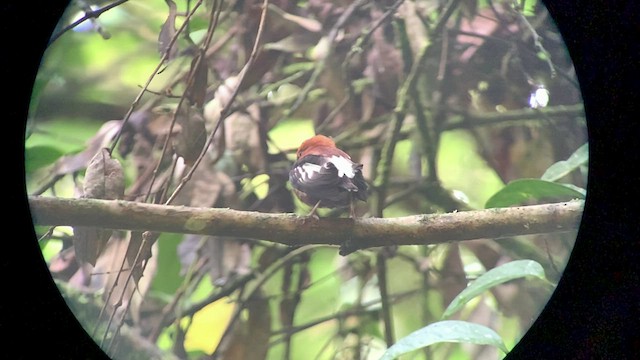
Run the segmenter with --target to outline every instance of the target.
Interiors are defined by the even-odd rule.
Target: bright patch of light
[[[546,107],[549,101],[549,92],[545,87],[540,87],[530,94],[529,104],[531,108],[541,108]]]
[[[459,190],[455,190],[455,188],[452,192],[453,197],[462,202],[466,204],[469,204],[469,199],[467,195],[463,192]]]

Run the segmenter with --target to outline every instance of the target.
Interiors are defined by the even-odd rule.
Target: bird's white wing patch
[[[355,175],[354,169],[352,161],[344,157],[340,156],[331,156],[329,160],[336,168],[338,171],[338,176],[341,177],[346,176],[352,179]]]
[[[305,163],[300,166],[296,169],[298,170],[303,180],[310,180],[320,172],[322,168],[320,165],[309,163]]]

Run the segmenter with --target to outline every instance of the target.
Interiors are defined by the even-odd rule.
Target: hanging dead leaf
[[[174,128],[175,132],[172,137],[174,149],[178,155],[182,157],[187,165],[191,166],[199,156],[206,143],[206,132],[203,114],[201,109],[190,105],[185,101],[180,107],[176,116],[176,124],[179,125],[179,129]]]
[[[246,165],[249,172],[259,172],[264,171],[266,159],[260,141],[260,132],[257,119],[259,119],[259,109],[255,104],[248,107],[246,112],[237,112],[230,115],[227,119],[225,128],[226,130],[225,134],[226,140],[227,150],[231,152],[236,163],[240,165]]]
[[[173,204],[197,207],[212,207],[221,206],[230,207],[236,202],[236,188],[234,182],[226,173],[214,169],[212,165],[207,161],[203,161],[193,173],[190,181],[185,185],[183,189],[174,200]]]
[[[85,175],[82,197],[88,198],[107,199],[111,200],[124,198],[124,173],[121,165],[116,159],[112,159],[108,149],[103,148],[93,157],[88,166]],[[106,246],[113,231],[104,229],[81,227],[74,227],[74,232],[73,243],[75,250],[76,258],[81,264],[86,263],[95,265],[97,258]]]
[[[108,230],[96,228],[82,227],[74,227],[73,245],[75,250],[76,260],[81,264],[88,263],[95,266],[98,257],[106,247],[107,243],[111,236],[113,230]]]
[[[160,32],[158,38],[158,52],[162,55],[168,52],[167,60],[171,60],[174,59],[178,51],[177,43],[175,43],[170,48],[171,39],[176,35],[176,29],[175,25],[176,17],[177,10],[176,5],[173,0],[165,0],[169,8],[169,12],[166,20],[163,24]]]
[[[89,164],[86,171],[83,185],[84,197],[88,198],[105,199],[113,200],[116,199],[122,199],[124,195],[124,188],[125,186],[123,169],[119,161],[112,158],[108,148],[102,148],[92,159]]]
[[[403,70],[403,60],[399,49],[387,40],[385,38],[382,27],[373,32],[372,38],[373,42],[373,46],[367,55],[367,66],[364,71],[365,76],[372,79],[372,88],[375,99],[374,105],[376,109],[373,111],[372,116],[378,116],[382,113],[387,112],[395,107],[396,96]],[[382,13],[373,11],[375,17],[381,17]]]
[[[191,64],[191,71],[193,74],[193,81],[185,93],[188,100],[197,107],[201,109],[204,105],[208,81],[208,70],[207,63],[204,59],[204,51],[200,51],[199,55],[194,57]]]
[[[142,244],[143,236],[141,232],[132,232],[130,236],[120,231],[114,231],[107,247],[98,259],[91,275],[91,289],[105,289],[103,295],[109,307],[109,311],[113,311],[117,305],[123,309],[131,298],[129,309],[131,315],[135,322],[139,321],[139,311],[142,301],[152,282],[156,269],[156,259],[150,255],[156,246],[153,235],[146,243],[145,248],[141,252],[137,266],[133,266],[133,262]],[[131,282],[126,280],[129,276],[133,277]],[[143,269],[141,264],[146,264]],[[124,266],[121,267],[124,259]]]
[[[186,235],[183,240],[178,246],[178,255],[181,265],[181,274],[185,274],[193,262],[196,261],[198,255],[206,260],[204,270],[208,272],[214,285],[221,286],[234,277],[248,274],[250,270],[251,252],[249,245],[240,239],[228,237],[207,237],[202,244],[203,237],[198,235]]]

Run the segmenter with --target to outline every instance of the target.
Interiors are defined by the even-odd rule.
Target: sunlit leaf
[[[268,180],[269,182],[269,175],[265,174],[260,174],[250,179],[248,178],[241,181],[243,185],[243,194],[245,197],[253,193],[259,199],[263,199],[267,196],[269,189]]]
[[[447,342],[466,343],[496,346],[504,352],[508,352],[500,336],[491,329],[487,327],[469,322],[453,320],[446,320],[431,324],[410,334],[399,340],[385,352],[380,360],[390,360],[395,359],[399,356],[437,343]]]
[[[25,172],[28,173],[40,168],[51,164],[64,154],[57,147],[49,146],[31,146],[25,153]]]
[[[470,300],[497,285],[502,284],[511,280],[528,276],[533,276],[541,279],[545,279],[545,274],[541,265],[533,260],[517,260],[502,265],[488,271],[469,284],[470,285],[457,295],[443,313],[442,317],[447,318],[464,307]]]
[[[191,323],[185,336],[184,346],[187,351],[191,351],[200,350],[210,355],[217,346],[231,318],[235,306],[234,302],[227,298],[223,298],[206,306],[202,309],[194,314]]]
[[[555,163],[549,167],[541,177],[542,180],[551,181],[556,181],[582,166],[587,164],[588,160],[588,143],[586,143],[580,147],[566,160],[562,160]]]
[[[274,91],[269,92],[267,96],[270,102],[271,102],[275,105],[281,105],[294,100],[300,92],[302,90],[297,85],[291,84],[282,84]]]
[[[585,199],[586,191],[579,191],[577,187],[557,183],[538,179],[519,179],[511,182],[502,189],[493,195],[485,204],[485,208],[506,207],[521,204],[528,200],[544,200],[551,199],[556,200]]]

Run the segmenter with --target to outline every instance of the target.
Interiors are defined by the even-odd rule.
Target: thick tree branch
[[[230,236],[266,240],[293,246],[312,244],[343,245],[348,242],[350,250],[391,245],[426,245],[484,238],[500,238],[521,235],[572,231],[577,229],[582,215],[584,201],[573,201],[561,203],[427,215],[418,215],[396,218],[325,218],[317,220],[290,214],[263,213],[214,208],[199,208],[150,204],[117,200],[71,199],[35,196],[29,198],[34,225],[60,225],[94,227],[112,229]]]

